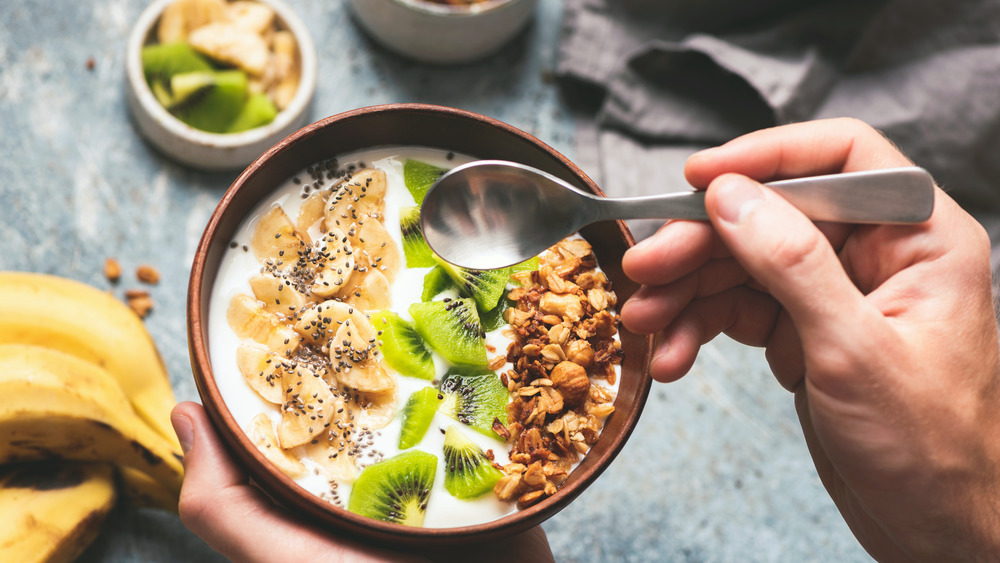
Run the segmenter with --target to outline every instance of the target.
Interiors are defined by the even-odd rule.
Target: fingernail
[[[716,189],[719,215],[726,222],[737,224],[744,220],[748,215],[763,199],[763,194],[756,183],[744,177],[733,175],[723,177]]]
[[[187,454],[193,443],[193,425],[188,417],[181,415],[171,415],[171,422],[180,443],[183,453]]]
[[[692,154],[689,158],[693,158],[695,157],[700,158],[704,158],[709,156],[716,151],[718,147],[710,147],[705,149],[700,150]]]

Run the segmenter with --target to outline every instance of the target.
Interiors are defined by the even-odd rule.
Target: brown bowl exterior
[[[414,528],[369,519],[331,505],[302,488],[267,462],[239,427],[225,405],[215,381],[209,356],[208,309],[216,272],[234,234],[247,214],[292,175],[323,159],[358,150],[388,145],[429,147],[458,152],[479,158],[511,160],[533,166],[562,178],[588,192],[603,195],[599,188],[565,157],[532,136],[497,120],[457,109],[419,104],[395,104],[357,109],[318,121],[285,138],[252,163],[234,182],[216,208],[198,246],[191,273],[188,300],[188,337],[193,371],[202,402],[224,441],[259,486],[276,500],[317,525],[396,545],[438,546],[496,539],[526,530],[546,520],[572,501],[607,468],[626,442],[638,419],[650,389],[649,365],[652,351],[652,338],[621,331],[624,360],[614,414],[609,417],[599,440],[554,496],[524,510],[485,524],[451,528]],[[621,304],[638,288],[621,270],[621,255],[635,240],[621,221],[593,224],[580,232],[593,246],[598,261],[614,286]]]

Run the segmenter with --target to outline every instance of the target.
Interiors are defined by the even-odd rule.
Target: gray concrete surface
[[[0,269],[41,271],[75,278],[116,292],[135,286],[134,267],[147,262],[160,270],[163,280],[151,290],[157,307],[146,322],[164,356],[179,400],[197,400],[186,347],[184,304],[191,258],[205,222],[236,173],[207,174],[189,170],[164,159],[140,140],[128,117],[124,101],[123,64],[127,33],[146,2],[130,0],[6,0],[0,6]],[[790,396],[773,383],[760,352],[720,340],[705,349],[691,375],[675,385],[655,385],[638,428],[617,460],[586,493],[544,525],[558,561],[869,561],[851,535],[815,475],[795,419]],[[534,25],[500,53],[478,63],[456,68],[435,68],[415,64],[385,52],[359,32],[342,2],[288,1],[306,21],[318,46],[320,75],[313,118],[376,103],[415,101],[449,105],[490,115],[531,133],[573,158],[575,121],[547,76],[554,63],[561,12],[559,0],[542,0]],[[119,507],[98,540],[82,558],[86,561],[221,561],[174,516]],[[124,280],[114,287],[100,273],[106,256],[116,257],[125,268]]]

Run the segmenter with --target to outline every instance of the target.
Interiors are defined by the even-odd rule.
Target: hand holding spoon
[[[471,269],[496,269],[525,261],[587,225],[596,221],[620,219],[674,219],[707,220],[702,190],[653,196],[622,198],[602,198],[587,193],[554,176],[528,166],[498,160],[481,160],[457,167],[444,174],[427,192],[421,207],[421,220],[424,237],[432,249],[446,261]],[[813,220],[858,223],[919,223],[928,219],[933,209],[934,182],[923,168],[905,167],[826,175],[765,183]]]

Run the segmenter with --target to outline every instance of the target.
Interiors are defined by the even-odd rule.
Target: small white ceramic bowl
[[[453,64],[469,62],[496,51],[526,25],[536,10],[537,0],[487,0],[465,6],[440,4],[424,0],[350,0],[350,4],[361,26],[381,43],[395,52],[420,61],[441,64]]]
[[[126,80],[127,102],[138,130],[149,143],[169,157],[183,164],[205,170],[231,170],[245,167],[278,141],[308,123],[310,119],[309,111],[316,87],[317,73],[317,53],[309,32],[299,17],[285,4],[279,0],[256,0],[274,9],[279,26],[290,31],[296,37],[301,61],[301,75],[298,89],[291,103],[268,125],[242,132],[229,134],[210,133],[193,128],[171,115],[156,99],[144,78],[141,59],[141,48],[149,42],[163,11],[174,0],[155,0],[140,16],[128,39],[126,58]]]

